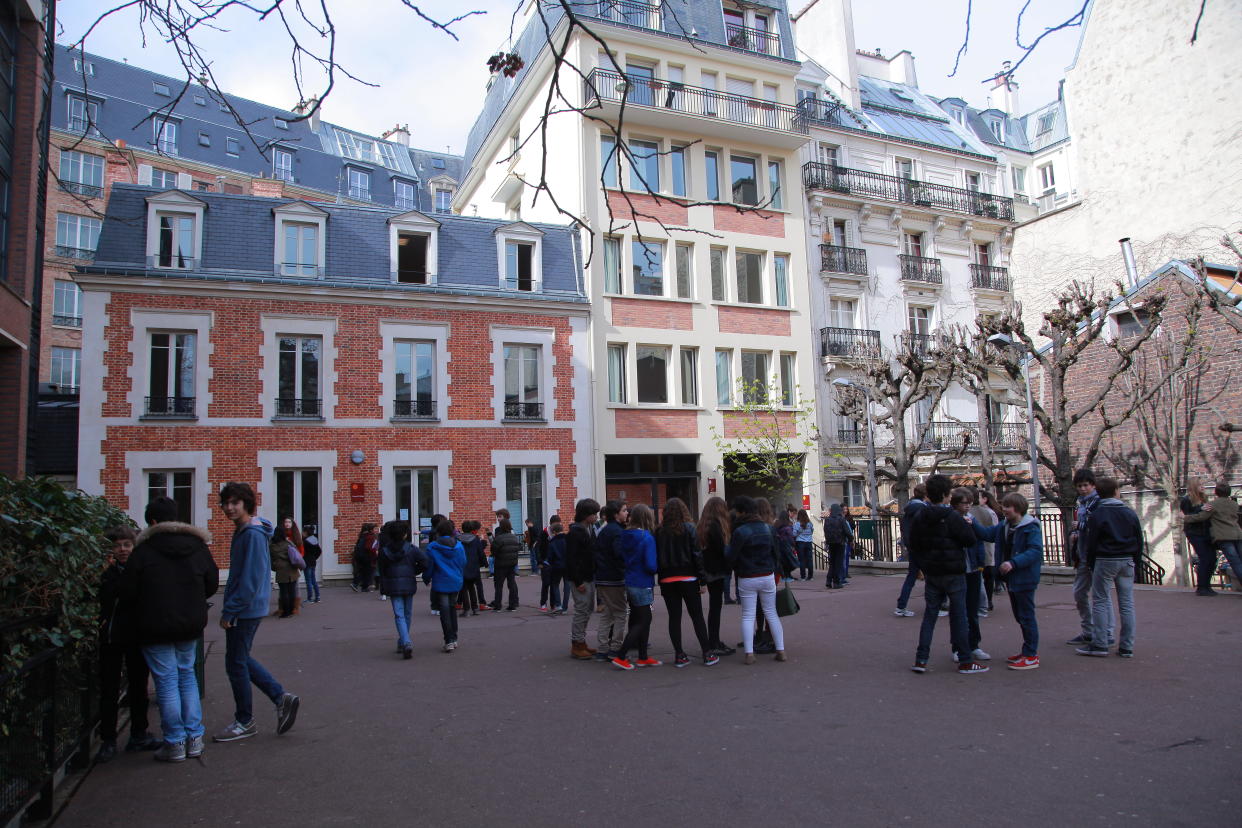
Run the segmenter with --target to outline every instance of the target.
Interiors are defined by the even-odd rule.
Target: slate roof
[[[325,248],[326,264],[323,279],[280,276],[274,270],[275,217],[272,209],[298,200],[194,191],[191,195],[205,203],[201,266],[188,273],[153,270],[149,272],[174,276],[361,287],[375,287],[426,292],[450,292],[508,296],[522,302],[543,299],[585,301],[579,282],[581,267],[576,233],[570,226],[530,223],[542,232],[543,293],[501,290],[495,231],[512,222],[451,214],[428,215],[440,223],[436,287],[391,283],[389,219],[407,211],[317,202],[314,206],[327,212]],[[158,188],[116,183],[111,191],[93,265],[82,268],[87,272],[147,270],[145,253],[147,198],[164,191]]]
[[[963,99],[950,97],[939,100],[940,108],[951,114],[956,110],[964,110],[966,114],[966,125],[979,141],[991,147],[1002,147],[1009,150],[1032,154],[1069,139],[1064,103],[1058,100],[1044,105],[1021,117],[1015,117],[997,109],[981,110],[971,107]],[[995,120],[1002,123],[1003,140],[998,139],[990,126]]]
[[[877,132],[957,152],[965,152],[991,157],[995,155],[976,135],[948,117],[937,101],[929,97],[913,86],[860,75],[859,86],[862,115]]]
[[[313,131],[308,120],[289,121],[297,116],[291,111],[227,94],[223,102],[204,87],[191,83],[170,114],[178,123],[177,158],[209,164],[253,176],[272,175],[271,152],[264,156],[224,103],[231,105],[260,145],[275,141],[293,152],[295,183],[332,195],[348,193],[347,165],[371,171],[371,200],[378,205],[394,204],[394,178],[416,184],[417,210],[433,211],[432,194],[424,183],[440,173],[460,182],[463,163],[460,156],[410,148],[324,121]],[[148,116],[171,105],[186,81],[156,73],[125,63],[86,52],[85,60],[94,66],[94,75],[85,77],[72,63],[83,54],[57,44],[55,56],[52,127],[68,130],[68,94],[75,93],[99,102],[96,126],[107,140],[124,139],[130,146],[156,150],[154,127]],[[343,131],[391,148],[396,169],[348,158],[341,152],[337,131]],[[227,138],[237,139],[237,155],[227,153]],[[170,97],[156,93],[156,83],[168,86]],[[288,121],[286,130],[276,127],[276,118]],[[199,135],[206,135],[209,145],[202,146]],[[433,165],[437,159],[444,163],[443,170]]]

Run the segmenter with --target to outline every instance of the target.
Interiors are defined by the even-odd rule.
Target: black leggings
[[[729,582],[727,577],[708,581],[707,586],[709,598],[709,607],[707,625],[709,643],[710,647],[723,647],[723,643],[720,637],[720,627],[725,589]]]
[[[293,613],[295,606],[295,600],[297,592],[297,581],[290,581],[292,582],[278,584],[278,606],[281,617],[285,617]]]
[[[617,656],[621,659],[625,659],[627,653],[632,649],[637,648],[640,661],[648,658],[648,642],[652,620],[652,610],[650,605],[640,607],[631,605],[630,607],[627,632]]]
[[[986,566],[983,570],[983,577],[987,600],[987,608],[990,612],[993,608],[993,597],[996,592],[995,567],[991,566]]]
[[[704,657],[711,647],[703,617],[698,581],[663,583],[661,589],[668,615],[669,634],[676,656],[684,655],[682,643],[682,604],[684,603]]]

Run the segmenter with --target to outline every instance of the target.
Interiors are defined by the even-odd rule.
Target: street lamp
[[[870,517],[873,522],[878,522],[878,488],[876,452],[872,421],[869,410],[871,399],[869,390],[845,378],[838,378],[831,381],[834,386],[853,388],[863,394],[867,401],[867,408],[865,415],[867,430],[867,457],[869,477]],[[879,523],[873,523],[877,528]]]
[[[1033,414],[1033,401],[1028,369],[1030,357],[1025,351],[1023,345],[1008,335],[1001,333],[997,333],[987,338],[987,342],[996,346],[1020,350],[1022,358],[1021,366],[1026,395],[1026,405],[1027,411],[1030,473],[1033,495],[1033,510],[1037,516],[1040,512],[1040,495],[1038,479],[1038,451],[1035,420]]]

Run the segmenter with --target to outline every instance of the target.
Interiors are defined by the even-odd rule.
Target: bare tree
[[[775,488],[772,492],[784,495],[818,484],[818,479],[806,480],[806,459],[815,456],[818,435],[813,407],[806,403],[789,406],[782,390],[775,382],[747,381],[739,378],[734,410],[725,413],[725,422],[722,427],[710,426],[711,437],[724,462],[719,472],[728,480]]]

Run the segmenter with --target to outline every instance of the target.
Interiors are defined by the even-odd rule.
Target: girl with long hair
[[[649,657],[648,648],[654,598],[654,577],[657,571],[656,543],[653,534],[655,528],[654,513],[645,504],[636,504],[628,513],[627,528],[622,531],[619,544],[624,560],[624,581],[629,610],[627,633],[612,662],[617,668],[630,671],[636,667],[659,667],[663,662]],[[639,657],[634,663],[627,659],[628,651],[637,648]]]
[[[971,513],[979,524],[985,526],[993,526],[1003,518],[999,503],[991,491],[980,489],[979,494],[979,502]],[[986,611],[990,612],[994,610],[993,598],[998,590],[999,583],[996,575],[995,544],[985,542],[985,552],[987,560],[983,573],[984,587],[987,602]]]
[[[737,516],[732,538],[728,551],[728,558],[738,577],[738,585],[742,606],[742,632],[746,665],[755,663],[754,648],[756,607],[760,607],[770,629],[778,661],[786,661],[783,627],[776,611],[776,586],[780,569],[779,552],[773,531],[760,515],[761,504],[746,496],[740,496],[734,500],[733,509]]]
[[[736,650],[725,645],[720,636],[720,626],[724,594],[731,578],[731,570],[725,555],[731,536],[731,524],[728,506],[722,498],[714,496],[706,500],[696,528],[696,542],[701,551],[706,578],[706,586],[709,598],[707,625],[709,644],[716,655],[732,655]]]
[[[1217,593],[1211,586],[1211,579],[1215,574],[1217,566],[1217,553],[1212,541],[1209,522],[1192,522],[1184,524],[1184,533],[1197,559],[1196,570],[1196,596],[1211,596]],[[1192,478],[1187,487],[1187,494],[1180,500],[1180,509],[1185,516],[1202,512],[1204,505],[1208,503],[1208,498],[1200,481]]]
[[[799,576],[801,580],[810,580],[813,576],[813,548],[814,526],[806,509],[800,509],[797,513],[797,519],[794,525],[795,545],[797,552],[799,568]]]
[[[705,666],[712,666],[720,660],[712,653],[706,626],[703,619],[701,599],[707,577],[701,552],[695,540],[695,532],[687,505],[679,498],[671,498],[665,503],[663,519],[659,528],[655,532],[658,578],[668,615],[669,635],[675,651],[675,667],[681,668],[689,665],[690,661],[682,646],[682,609],[683,603],[699,642]]]

